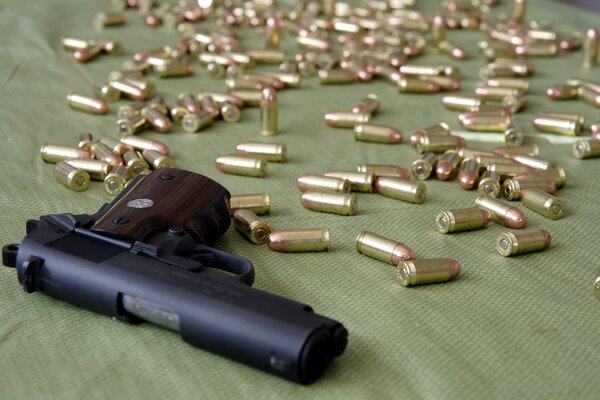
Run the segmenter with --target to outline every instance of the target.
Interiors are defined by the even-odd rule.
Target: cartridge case
[[[165,168],[175,168],[175,164],[172,159],[168,158],[170,157],[152,149],[147,149],[142,152],[144,160],[154,169]]]
[[[559,48],[563,51],[568,52],[576,50],[580,48],[583,44],[583,36],[579,32],[575,32],[572,36],[567,37],[563,39],[559,42]]]
[[[260,133],[265,136],[270,136],[278,134],[278,101],[275,89],[266,86],[262,91],[260,107],[261,111],[261,124]]]
[[[526,229],[528,230],[508,232],[499,235],[496,240],[496,248],[499,254],[505,257],[521,254],[544,250],[551,244],[551,236],[549,232],[543,229]]]
[[[206,111],[202,110],[196,113],[189,113],[183,116],[181,125],[184,131],[188,133],[194,133],[199,131],[208,126],[212,125],[214,121],[213,115]]]
[[[301,86],[301,76],[297,73],[273,72],[264,72],[263,74],[268,77],[275,78],[282,82],[285,87],[290,87],[295,88]]]
[[[197,98],[201,101],[203,98],[208,96],[212,98],[215,102],[219,103],[223,103],[228,102],[240,108],[244,106],[244,101],[237,96],[231,93],[227,93],[211,92],[203,91],[198,94]],[[258,92],[258,101],[260,101],[260,92]]]
[[[583,68],[590,69],[596,66],[597,62],[600,39],[600,32],[596,29],[590,28],[592,29],[588,29],[583,40]]]
[[[102,12],[95,15],[94,20],[94,24],[96,28],[101,29],[108,26],[113,26],[124,25],[126,22],[126,18],[124,14],[119,12],[111,13],[106,13]]]
[[[260,107],[262,96],[262,92],[259,90],[231,90],[229,94],[238,98],[242,101],[244,105],[256,107]]]
[[[555,100],[568,100],[577,99],[579,91],[579,86],[575,85],[554,85],[546,90],[546,94],[550,99]]]
[[[113,168],[103,181],[103,185],[107,193],[112,196],[115,196],[121,193],[125,187],[129,177],[129,174],[125,166],[118,166]]]
[[[508,178],[527,173],[531,169],[526,166],[518,164],[492,163],[491,163],[487,166],[487,170],[499,174],[502,180]]]
[[[508,127],[510,123],[510,118],[505,115],[499,114],[490,114],[478,112],[463,113],[459,119],[459,120],[462,127],[470,131],[481,132],[504,132]]]
[[[400,77],[397,85],[399,92],[404,93],[436,93],[441,90],[440,86],[436,83],[424,80],[414,77]]]
[[[204,96],[200,101],[201,106],[202,110],[203,110],[210,113],[214,119],[218,118],[220,115],[220,108],[216,102],[209,96]]]
[[[566,174],[563,168],[559,167],[553,169],[543,170],[535,170],[529,171],[525,174],[515,176],[515,178],[524,178],[547,179],[552,180],[555,184],[557,189],[563,187],[566,183]]]
[[[285,60],[285,55],[282,51],[276,50],[253,50],[245,52],[252,60],[258,64],[280,64]]]
[[[71,159],[65,160],[65,162],[73,167],[86,172],[92,180],[103,181],[113,167],[110,164],[102,160],[90,159],[75,158]]]
[[[357,72],[353,70],[349,69],[338,69],[326,70],[322,69],[318,71],[319,80],[321,84],[331,84],[350,83],[354,83],[359,81],[359,77]]]
[[[527,104],[527,97],[523,94],[512,96],[506,96],[502,101],[502,105],[505,109],[505,113],[508,113],[509,115],[513,115],[521,111]]]
[[[377,95],[373,94],[369,94],[353,106],[352,111],[354,113],[367,113],[373,115],[377,113],[379,109],[381,104],[379,99],[378,99]]]
[[[356,250],[360,253],[383,262],[396,266],[400,261],[412,260],[416,258],[414,251],[405,244],[379,235],[368,231],[361,231],[356,238]]]
[[[274,231],[267,237],[267,245],[272,250],[280,252],[307,252],[328,251],[330,248],[330,233],[328,229],[293,229],[288,230]]]
[[[123,162],[120,155],[114,153],[109,147],[104,144],[99,142],[95,142],[90,148],[96,159],[102,160],[114,166],[122,165]]]
[[[441,233],[451,233],[474,230],[480,229],[488,225],[491,217],[487,211],[476,207],[472,208],[458,209],[442,211],[437,215],[435,221],[437,230]]]
[[[108,111],[108,107],[105,101],[103,100],[87,96],[71,92],[67,96],[67,102],[69,106],[73,109],[86,112],[97,115],[106,114]]]
[[[105,145],[115,153],[115,154],[120,155],[128,151],[133,150],[133,147],[120,141],[119,139],[113,137],[105,136],[100,138],[99,142]]]
[[[92,60],[102,52],[102,46],[92,41],[89,45],[84,48],[76,49],[73,53],[73,57],[76,61],[81,62],[86,62]]]
[[[301,204],[306,208],[315,211],[348,216],[357,214],[357,196],[353,194],[328,192],[317,192],[307,191],[302,193],[301,198]]]
[[[505,147],[499,147],[492,150],[492,154],[500,156],[509,157],[520,155],[539,156],[539,147],[535,144],[530,145],[511,146]]]
[[[429,178],[434,170],[438,159],[437,155],[433,152],[429,152],[424,154],[418,159],[413,162],[411,166],[411,175],[415,178],[419,180],[425,180]]]
[[[238,122],[241,118],[241,111],[238,106],[229,102],[222,102],[220,105],[220,113],[222,120],[229,123]]]
[[[499,77],[497,78],[491,78],[486,80],[485,85],[490,88],[506,88],[519,90],[523,93],[528,93],[530,86],[529,80],[523,78],[507,77]]]
[[[120,135],[133,135],[138,133],[142,131],[145,127],[147,122],[146,118],[140,115],[133,115],[126,118],[122,118],[117,120],[116,133]]]
[[[231,195],[229,203],[232,216],[236,210],[241,209],[247,209],[251,211],[257,215],[265,215],[270,213],[271,208],[271,204],[269,195],[265,193],[259,194],[253,194]]]
[[[486,100],[490,100],[501,101],[505,98],[509,96],[520,96],[524,94],[520,89],[516,89],[507,87],[489,87],[485,86],[483,87],[477,87],[475,90],[475,94],[479,99]]]
[[[233,214],[233,223],[236,229],[254,244],[265,244],[268,237],[271,233],[271,227],[261,219],[254,213],[247,209],[238,209]]]
[[[502,186],[500,180],[500,175],[494,172],[489,171],[485,171],[481,176],[479,182],[478,191],[480,195],[489,197],[496,198],[502,193]]]
[[[403,138],[403,132],[397,129],[389,126],[360,123],[354,126],[354,136],[356,140],[360,141],[390,144],[397,144],[402,142]]]
[[[68,159],[77,158],[92,158],[93,156],[92,151],[80,148],[45,143],[41,146],[40,150],[40,154],[43,161],[50,163],[57,163]]]
[[[417,144],[417,150],[421,153],[427,153],[431,152],[436,153],[443,153],[449,150],[455,150],[465,146],[467,141],[464,138],[456,136],[449,135],[447,136],[423,136]]]
[[[109,83],[110,85],[121,92],[125,96],[131,99],[136,100],[144,100],[151,96],[151,92],[150,92],[144,87],[136,84],[134,80],[129,78],[120,78],[122,79],[111,80]]]
[[[326,172],[324,175],[328,177],[334,177],[343,179],[349,181],[351,186],[351,191],[364,192],[373,192],[373,187],[375,176],[373,173],[365,172],[367,173],[358,172],[336,171],[332,171],[330,172]]]
[[[332,192],[350,193],[351,189],[351,183],[346,179],[338,177],[315,175],[303,175],[298,177],[296,183],[297,187],[302,191]]]
[[[261,158],[267,161],[280,162],[285,162],[287,155],[287,148],[285,144],[281,143],[248,142],[244,142],[236,145],[236,153],[239,155]]]
[[[361,124],[368,123],[370,119],[370,114],[366,113],[337,112],[330,112],[324,115],[325,122],[328,126],[342,128],[354,128],[357,124]]]
[[[460,163],[460,168],[458,174],[458,182],[460,187],[465,190],[470,190],[474,188],[478,181],[479,177],[480,166],[479,162],[475,159],[471,158],[466,158]]]
[[[201,111],[202,107],[200,103],[197,99],[191,92],[185,92],[178,95],[178,103],[187,109],[189,113],[197,113]],[[205,94],[202,98],[211,97]]]
[[[445,108],[452,110],[460,111],[471,112],[483,104],[483,100],[479,98],[475,98],[460,96],[444,96],[442,99],[442,103]]]
[[[510,158],[494,155],[478,155],[474,157],[482,168],[487,168],[491,164],[501,164],[514,165],[518,165],[518,163]]]
[[[424,284],[439,283],[446,282],[454,279],[460,274],[461,268],[460,264],[456,260],[445,258],[437,258],[435,259],[424,259],[401,261],[396,268],[395,274],[397,282],[402,286],[412,286]]]
[[[552,180],[536,178],[513,178],[511,179],[506,179],[503,183],[503,193],[508,200],[519,200],[519,199],[524,191],[530,189],[538,189],[551,194],[556,192],[556,184]]]
[[[570,114],[560,114],[556,113],[554,114],[538,114],[535,118],[533,124],[535,129],[541,132],[570,136],[576,136],[582,131],[582,122],[578,115]]]
[[[437,15],[432,18],[431,33],[432,44],[434,47],[438,47],[440,43],[446,39],[446,21],[442,15]]]
[[[94,41],[70,37],[66,37],[61,39],[61,44],[65,50],[69,50],[74,51],[80,49],[84,49],[90,45],[98,44]]]
[[[76,147],[84,150],[89,150],[91,146],[95,141],[94,136],[90,133],[81,133],[79,137],[79,141]]]
[[[449,76],[421,76],[420,79],[433,83],[439,86],[441,91],[456,91],[460,90],[461,86],[460,80],[458,78]]]
[[[600,92],[587,87],[580,87],[578,90],[578,99],[583,101],[595,107],[600,107]]]
[[[394,165],[372,164],[363,164],[358,166],[358,172],[367,173],[373,173],[377,177],[383,176],[386,177],[392,177],[406,180],[410,179],[411,173],[408,169],[398,166]]]
[[[130,177],[135,177],[138,175],[147,173],[149,171],[149,167],[145,160],[138,155],[137,151],[130,151],[123,154],[123,164],[127,169],[127,171]]]
[[[456,150],[447,150],[442,156],[436,165],[436,175],[437,179],[442,180],[447,180],[453,177],[459,165],[463,158],[458,154]]]
[[[84,171],[76,168],[72,166],[65,162],[60,161],[56,163],[53,168],[53,173],[56,180],[60,183],[70,188],[75,191],[82,191],[87,189],[89,185],[90,178],[88,174]]]
[[[439,136],[448,136],[451,132],[449,126],[443,122],[426,128],[424,128],[413,133],[410,138],[410,142],[413,147],[416,147],[420,141],[422,137]]]
[[[186,61],[172,60],[166,63],[161,65],[157,65],[153,66],[153,70],[160,78],[164,78],[183,77],[191,75],[194,73],[194,69],[192,65]]]
[[[562,199],[556,197],[548,193],[538,189],[528,189],[523,191],[521,197],[521,201],[524,206],[550,219],[554,220],[563,218],[566,210],[565,203]]]
[[[596,139],[590,140],[580,140],[574,143],[572,147],[572,155],[579,159],[584,159],[589,158],[600,157],[600,140]]]
[[[558,55],[558,46],[555,42],[547,41],[541,41],[537,42],[532,42],[527,44],[516,46],[514,51],[518,56],[539,57],[552,57]]]
[[[504,135],[506,145],[512,147],[521,146],[524,141],[524,135],[523,131],[520,126],[512,122],[511,122],[505,130]]]
[[[245,157],[228,155],[218,156],[215,162],[218,169],[222,172],[230,174],[258,177],[265,177],[267,172],[267,162],[258,158]]]
[[[476,200],[476,206],[488,212],[493,221],[513,229],[522,229],[527,223],[527,217],[522,211],[515,207],[513,207],[497,199],[486,196],[479,196]]]
[[[121,92],[111,86],[108,82],[99,80],[101,81],[96,81],[93,85],[93,93],[101,99],[106,101],[113,102],[119,100],[120,96],[121,96]]]
[[[545,170],[557,168],[559,166],[557,162],[553,160],[547,160],[532,156],[526,155],[517,154],[511,156],[511,159],[521,164],[529,167],[533,169],[538,169]]]
[[[123,105],[119,107],[117,114],[118,118],[121,119],[129,118],[133,116],[138,116],[141,114],[141,110],[146,106],[146,103],[142,101],[134,101],[127,104]]]
[[[400,67],[400,73],[407,75],[435,75],[457,76],[461,73],[458,67],[447,65],[423,65],[409,64],[405,64]]]
[[[420,204],[426,200],[427,194],[427,188],[423,183],[417,182],[413,182],[403,179],[388,177],[377,177],[374,186],[377,192],[385,196],[411,203]]]
[[[145,138],[139,136],[129,135],[125,135],[120,138],[121,142],[132,147],[137,150],[144,150],[149,149],[154,150],[166,155],[170,155],[170,150],[168,146],[162,142]]]

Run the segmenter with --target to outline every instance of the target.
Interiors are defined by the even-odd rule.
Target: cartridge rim
[[[513,254],[518,251],[518,241],[515,235],[511,232],[506,232],[508,233],[503,233],[498,236],[496,240],[496,248],[499,254],[505,257],[507,257]]]

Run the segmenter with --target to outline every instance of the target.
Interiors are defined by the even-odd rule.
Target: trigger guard
[[[197,245],[181,256],[193,259],[196,257],[200,257],[204,254],[209,253],[215,258],[209,265],[204,265],[205,267],[219,269],[233,274],[237,276],[237,280],[249,286],[253,284],[255,276],[254,268],[251,262],[244,258],[219,250],[203,245]]]

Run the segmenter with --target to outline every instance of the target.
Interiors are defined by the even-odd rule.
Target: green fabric
[[[423,205],[415,205],[372,194],[359,194],[359,215],[347,217],[312,212],[301,207],[294,181],[300,174],[353,169],[360,163],[391,163],[407,167],[419,155],[407,144],[391,146],[355,142],[350,131],[325,127],[322,116],[328,110],[347,110],[366,93],[377,93],[383,105],[374,122],[399,127],[408,136],[412,131],[444,120],[457,130],[456,113],[441,108],[441,96],[400,95],[387,82],[324,87],[314,78],[305,80],[301,88],[279,92],[280,134],[271,139],[288,145],[289,161],[270,165],[266,179],[226,175],[215,170],[214,159],[221,154],[232,153],[237,142],[260,139],[258,109],[246,108],[239,124],[219,123],[197,135],[182,133],[179,128],[167,136],[145,131],[144,136],[167,142],[178,167],[207,175],[225,185],[234,194],[269,192],[273,211],[265,219],[274,229],[324,227],[331,229],[332,247],[329,253],[283,254],[247,242],[232,228],[217,244],[217,248],[252,259],[256,269],[256,287],[309,304],[319,313],[341,321],[350,332],[348,349],[313,386],[303,387],[187,345],[176,334],[151,325],[130,326],[37,293],[28,295],[19,287],[14,269],[0,268],[0,399],[51,398],[67,399],[110,398],[250,398],[275,399],[328,398],[514,399],[518,398],[571,399],[598,398],[600,303],[593,295],[591,283],[598,271],[598,174],[600,159],[580,161],[571,156],[569,143],[550,143],[549,137],[531,131],[532,116],[541,111],[582,112],[589,121],[600,120],[599,110],[580,102],[553,103],[543,95],[545,88],[573,76],[599,79],[599,69],[581,70],[581,51],[555,58],[534,60],[538,72],[533,78],[528,109],[515,118],[528,129],[527,143],[539,143],[544,158],[557,160],[567,171],[568,183],[559,193],[568,205],[568,216],[555,222],[527,210],[529,226],[549,229],[554,239],[548,251],[504,259],[495,252],[494,239],[507,229],[492,222],[485,230],[445,236],[435,232],[433,220],[439,210],[473,206],[476,193],[461,190],[455,182],[426,181],[430,196]],[[64,96],[71,90],[91,93],[90,85],[121,65],[133,52],[175,43],[178,33],[163,27],[152,29],[144,26],[135,11],[128,12],[129,23],[124,27],[95,31],[91,21],[96,12],[109,9],[110,1],[4,1],[0,8],[0,216],[0,244],[22,241],[26,220],[50,213],[92,213],[111,199],[95,181],[87,192],[76,193],[53,181],[52,166],[39,160],[39,146],[45,142],[75,144],[80,133],[89,131],[98,136],[114,133],[117,104],[111,104],[111,114],[98,117],[68,109]],[[394,282],[391,266],[357,254],[353,240],[363,228],[409,244],[420,258],[451,257],[462,263],[463,271],[455,282],[404,289]],[[527,17],[552,22],[562,35],[600,25],[600,17],[553,1],[531,0]],[[122,56],[102,56],[88,64],[77,64],[59,44],[63,36],[120,39],[127,52]],[[181,91],[224,90],[223,81],[211,80],[199,66],[195,77],[157,81],[159,94],[172,99]],[[450,39],[463,43],[474,57],[461,64],[464,95],[478,84],[477,70],[485,63],[475,48],[480,32],[449,32]],[[489,149],[502,145],[501,135],[485,136],[480,144],[469,134],[470,146]],[[454,62],[443,56],[428,54],[415,62]],[[262,46],[253,32],[242,39],[246,48]],[[422,1],[423,9],[434,10],[439,1]],[[288,50],[294,48],[290,37],[283,42]],[[509,0],[497,12],[510,10]]]

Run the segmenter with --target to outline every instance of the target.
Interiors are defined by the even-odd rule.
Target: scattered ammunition
[[[324,69],[318,71],[319,80],[321,84],[329,84],[352,83],[357,82],[359,79],[357,72],[349,69],[345,69],[323,70]]]
[[[124,51],[123,50],[121,43],[117,41],[113,40],[101,40],[97,43],[101,46],[103,52],[110,54],[117,55],[115,54],[120,54]]]
[[[552,220],[560,219],[564,216],[566,209],[564,201],[548,193],[538,189],[527,189],[522,192],[521,201],[524,206]]]
[[[49,163],[57,163],[68,159],[77,158],[85,158],[89,159],[93,157],[92,151],[85,149],[65,146],[46,143],[41,146],[40,153],[42,160]]]
[[[491,164],[503,164],[514,165],[519,164],[510,158],[494,155],[478,155],[474,157],[482,168],[487,168]]]
[[[486,80],[486,86],[490,88],[507,88],[521,91],[522,93],[526,93],[529,91],[530,85],[529,81],[525,79],[521,78],[513,78],[509,77],[505,78],[500,77],[498,78],[493,78]]]
[[[437,84],[440,88],[441,91],[456,91],[460,90],[461,86],[459,79],[455,77],[445,76],[421,76],[420,79]]]
[[[500,175],[494,172],[489,171],[485,171],[481,176],[479,182],[478,191],[480,195],[489,197],[496,198],[501,194],[502,190],[502,186],[500,182]]]
[[[383,176],[384,177],[392,177],[402,179],[410,179],[411,172],[407,169],[399,166],[393,165],[369,164],[365,164],[358,166],[358,172],[367,173],[373,173],[377,177]]]
[[[578,96],[577,98],[586,102],[587,103],[596,107],[600,107],[600,92],[598,92],[594,90],[587,87],[581,87],[578,91]]]
[[[90,146],[96,141],[91,133],[84,133],[79,136],[79,141],[77,147],[84,150],[88,150],[92,147]]]
[[[485,101],[489,100],[502,101],[505,97],[510,96],[520,96],[524,94],[520,89],[516,89],[508,87],[489,87],[485,86],[483,87],[476,87],[475,92],[476,97]]]
[[[539,42],[534,42],[524,45],[520,45],[515,47],[515,54],[519,56],[538,57],[552,57],[558,55],[558,46],[556,43],[548,41],[541,41]]]
[[[600,157],[600,140],[596,139],[590,140],[580,140],[574,143],[572,147],[572,155],[579,159],[584,159],[589,158]]]
[[[380,102],[378,98],[375,94],[369,94],[352,107],[352,113],[360,113],[358,114],[367,113],[372,115],[377,113],[380,107]]]
[[[64,49],[73,51],[81,49],[85,49],[87,47],[91,45],[97,44],[94,40],[89,40],[80,39],[76,38],[66,37],[61,39],[61,43]]]
[[[473,158],[473,159],[481,155],[493,156],[494,154],[491,152],[478,149],[468,148],[463,147],[463,148],[458,149],[458,152],[461,157],[466,158]]]
[[[461,47],[450,42],[450,41],[445,40],[440,42],[438,46],[438,50],[456,59],[461,60],[466,59],[468,56],[466,50]]]
[[[90,159],[75,158],[71,159],[65,160],[66,163],[78,169],[87,172],[91,180],[103,181],[112,168],[112,165],[102,160]]]
[[[98,115],[102,114],[106,114],[108,111],[108,106],[104,100],[99,99],[71,92],[67,96],[67,102],[70,107],[76,110],[82,111]]]
[[[124,25],[126,22],[126,16],[122,13],[98,13],[94,18],[94,24],[96,28],[101,29],[108,26],[115,26]]]
[[[282,252],[304,252],[327,251],[330,249],[330,233],[328,229],[296,229],[292,230],[275,231],[270,234],[267,239],[267,245],[272,250]]]
[[[525,174],[515,176],[516,179],[525,178],[548,179],[554,182],[557,189],[563,187],[566,183],[566,174],[563,168],[559,167],[546,170],[534,170],[530,171]]]
[[[509,200],[519,200],[523,192],[530,189],[538,189],[551,194],[556,193],[556,184],[552,180],[536,178],[513,178],[511,179],[506,179],[503,183],[503,190],[505,197]]]
[[[502,101],[502,105],[508,114],[512,115],[517,113],[523,109],[527,104],[527,97],[522,94],[515,96],[506,96]]]
[[[84,171],[76,168],[72,166],[65,162],[62,161],[55,164],[53,168],[53,173],[56,180],[62,184],[70,188],[75,191],[82,191],[87,189],[89,185],[90,179],[89,175]]]
[[[434,75],[457,76],[461,73],[458,67],[446,65],[424,65],[406,64],[401,66],[400,67],[400,73],[406,75]]]
[[[149,169],[148,165],[144,159],[140,157],[136,151],[130,151],[123,154],[123,165],[126,166],[129,176],[133,178],[138,175],[148,173]]]
[[[286,161],[287,151],[286,144],[280,143],[247,142],[236,145],[236,154],[246,156],[261,158],[267,161],[282,162]]]
[[[270,213],[271,207],[270,198],[268,194],[246,194],[242,195],[231,195],[229,203],[232,216],[236,210],[241,209],[247,209],[251,211],[257,215],[264,215]]]
[[[496,163],[492,163],[487,166],[487,171],[495,172],[500,175],[501,179],[504,179],[527,173],[531,169],[525,165],[513,164]]]
[[[259,64],[281,64],[285,59],[285,55],[282,51],[276,50],[254,50],[250,51],[247,51],[247,55],[254,61]]]
[[[171,126],[171,121],[164,115],[152,106],[147,106],[142,109],[141,114],[147,121],[154,131],[161,133],[166,133],[170,132]]]
[[[142,152],[143,157],[148,164],[154,169],[165,168],[175,168],[175,163],[168,156],[161,153],[155,150],[147,149]]]
[[[228,102],[221,102],[220,105],[220,110],[219,110],[221,118],[226,122],[231,123],[240,121],[241,116],[241,112],[238,106],[232,103]]]
[[[167,109],[169,118],[176,124],[181,125],[183,118],[188,112],[187,108],[177,103],[169,103],[166,105]]]
[[[454,279],[459,275],[461,268],[460,264],[456,260],[445,258],[438,258],[434,259],[421,259],[417,260],[401,261],[396,268],[395,274],[398,282],[401,286],[411,286],[424,284],[439,283],[446,282]]]
[[[232,90],[228,94],[234,96],[242,101],[244,105],[250,106],[254,106],[256,107],[261,105],[262,92],[257,90]]]
[[[351,190],[351,183],[346,179],[335,177],[316,175],[303,175],[298,177],[296,183],[297,187],[302,191],[334,192],[349,193]]]
[[[218,169],[224,173],[248,176],[257,177],[265,177],[267,172],[267,162],[258,158],[225,155],[217,158],[215,162]]]
[[[270,226],[261,219],[254,213],[247,209],[238,209],[233,214],[233,223],[236,229],[254,244],[265,244],[267,239],[271,232]]]
[[[412,134],[410,138],[410,142],[413,147],[416,147],[420,141],[422,137],[439,136],[446,136],[450,135],[450,129],[447,124],[442,122],[436,125],[419,130]]]
[[[277,79],[285,84],[285,87],[299,87],[301,84],[301,78],[299,74],[295,73],[273,72],[265,72],[264,75],[265,76],[273,78],[277,78]]]
[[[79,62],[85,62],[89,61],[93,59],[102,52],[102,47],[98,44],[92,43],[84,48],[75,50],[73,54],[74,59]]]
[[[596,29],[588,29],[585,36],[583,43],[583,68],[590,69],[596,66],[598,55],[599,46],[600,40],[600,32]]]
[[[487,211],[476,207],[472,208],[460,209],[441,211],[436,217],[436,224],[437,230],[441,233],[451,233],[474,230],[480,229],[488,225],[491,217]]]
[[[396,266],[399,262],[403,261],[412,260],[416,257],[414,252],[411,248],[404,244],[367,231],[361,231],[356,238],[356,250],[360,253],[383,262]]]
[[[122,192],[128,180],[129,174],[127,168],[124,166],[117,166],[111,170],[109,174],[105,177],[103,185],[107,193],[112,196],[116,196]]]
[[[411,166],[411,175],[415,178],[419,180],[425,180],[429,178],[434,170],[436,164],[438,159],[436,154],[432,152],[424,154],[418,159],[413,162]]]
[[[479,98],[474,98],[452,95],[454,96],[444,96],[442,99],[442,103],[444,107],[451,110],[462,111],[467,111],[471,112],[482,104],[483,100]]]
[[[390,144],[397,144],[402,142],[403,134],[400,130],[389,126],[360,123],[354,126],[354,136],[356,140],[360,141]]]
[[[189,92],[184,92],[186,93],[181,93],[178,97],[178,101],[181,105],[187,109],[189,113],[197,113],[202,110],[202,106],[193,94]],[[211,97],[205,94],[202,98],[207,97]]]
[[[351,172],[346,172],[332,171],[324,174],[325,176],[330,177],[334,177],[343,179],[349,181],[351,186],[351,191],[364,192],[373,192],[373,187],[375,176],[373,173]]]
[[[95,142],[90,148],[95,158],[102,160],[114,166],[122,165],[123,162],[120,156],[114,153],[109,147],[104,144],[99,142]]]
[[[112,87],[120,91],[124,95],[129,98],[135,100],[144,100],[152,95],[148,91],[148,90],[135,84],[133,80],[129,78],[120,78],[122,79],[111,80],[109,83]]]
[[[220,64],[213,62],[209,62],[206,67],[208,74],[213,78],[218,79],[223,78],[225,75],[225,68]]]
[[[437,153],[443,153],[448,150],[455,150],[465,146],[466,142],[464,138],[456,136],[449,135],[447,136],[423,136],[417,144],[417,150],[421,153],[426,153],[430,152]]]
[[[278,101],[275,89],[266,86],[262,91],[260,107],[261,111],[261,124],[260,133],[264,136],[272,136],[278,134]]]
[[[194,69],[192,65],[185,61],[170,60],[169,62],[161,65],[157,65],[153,66],[153,70],[160,78],[164,78],[181,77],[192,75],[194,73]]]
[[[133,116],[141,115],[141,111],[146,105],[146,103],[141,101],[135,101],[121,106],[120,106],[117,113],[118,118],[121,119],[129,118]]]
[[[558,167],[558,162],[551,160],[546,160],[536,157],[528,155],[512,155],[511,159],[523,165],[525,165],[531,168],[544,170],[553,169]]]
[[[475,159],[469,158],[465,158],[460,165],[460,169],[458,173],[458,182],[461,187],[466,190],[470,190],[474,188],[479,178],[479,174],[480,166],[479,162]]]
[[[463,113],[461,118],[459,118],[461,126],[469,131],[484,132],[504,132],[508,127],[510,123],[510,118],[501,114],[490,114],[478,112]]]
[[[194,133],[212,124],[214,121],[212,114],[206,111],[202,110],[196,113],[189,113],[183,116],[181,123],[183,130],[188,133]]]
[[[425,185],[419,182],[417,183],[402,179],[387,177],[376,177],[374,186],[377,192],[385,196],[400,200],[417,204],[421,204],[426,200],[427,194],[427,189]]]
[[[590,126],[590,132],[592,139],[600,139],[600,122],[596,122]]]
[[[117,120],[117,124],[116,133],[120,135],[132,135],[141,132],[145,128],[146,124],[146,118],[140,115],[133,115],[129,117],[123,118]]]
[[[528,229],[521,231],[507,232],[499,235],[496,241],[496,248],[499,254],[505,257],[544,250],[551,244],[551,237],[550,233],[543,229]]]
[[[458,154],[456,150],[447,150],[442,156],[436,165],[436,175],[437,179],[442,180],[447,180],[453,177],[456,172],[457,168],[462,161],[462,157]]]
[[[573,85],[554,85],[546,90],[546,94],[550,99],[555,100],[568,100],[577,99],[579,91],[579,86]]]
[[[443,16],[437,15],[433,17],[432,22],[431,32],[432,42],[433,46],[437,48],[440,44],[442,42],[446,39],[446,22]]]
[[[121,96],[121,92],[111,86],[108,82],[104,81],[98,81],[94,83],[93,88],[94,93],[101,99],[107,101],[113,102],[119,100],[120,96]]]
[[[401,77],[397,84],[399,92],[404,93],[438,93],[441,89],[439,85],[435,83],[421,79],[417,78]]]
[[[513,229],[519,229],[524,227],[527,222],[527,216],[520,210],[494,198],[483,196],[479,196],[476,200],[476,206],[488,212],[493,221]]]
[[[370,114],[366,113],[360,113],[338,112],[328,112],[324,117],[326,124],[332,127],[345,128],[354,128],[357,124],[361,124],[368,123],[370,119]]]
[[[226,93],[210,92],[200,92],[197,97],[199,101],[208,96],[212,98],[215,102],[219,103],[223,103],[227,102],[232,104],[240,108],[244,106],[244,102],[240,97],[236,96],[231,93],[225,94]],[[259,96],[260,98],[260,91]]]
[[[349,216],[351,215],[355,215],[357,211],[357,195],[345,193],[321,192],[315,192],[307,191],[302,193],[301,198],[301,204],[306,208],[315,211]]]
[[[533,124],[535,129],[541,132],[570,136],[575,136],[582,131],[582,125],[581,120],[577,114],[560,114],[556,113],[554,114],[538,114],[535,118]]]
[[[513,147],[521,146],[524,141],[524,134],[520,126],[516,125],[515,123],[511,121],[508,126],[504,132],[504,136],[506,145]]]
[[[517,155],[521,155],[538,156],[539,154],[539,147],[535,144],[530,144],[532,145],[527,145],[503,147],[499,147],[492,150],[492,154],[499,156],[510,157]]]
[[[166,155],[170,155],[170,150],[168,146],[162,142],[141,137],[132,135],[125,135],[120,138],[121,142],[132,147],[137,150],[142,150],[151,149]]]

